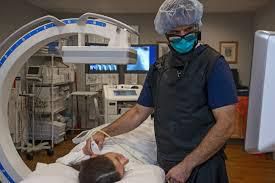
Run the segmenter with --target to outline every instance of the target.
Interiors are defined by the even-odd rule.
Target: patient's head
[[[121,180],[124,174],[124,166],[128,163],[128,159],[123,156],[123,155],[116,153],[107,153],[105,154],[96,156],[82,162],[81,162],[80,166],[79,179],[80,183],[112,183]]]

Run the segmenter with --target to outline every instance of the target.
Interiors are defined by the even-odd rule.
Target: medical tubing
[[[90,137],[90,133],[91,135],[91,139],[93,135],[97,132],[99,132],[110,138],[112,142],[113,142],[118,145],[118,146],[124,150],[135,159],[143,164],[144,164],[146,163],[136,157],[134,154],[129,151],[124,147],[115,141],[114,137],[112,137],[108,134],[102,130],[98,129],[100,130],[96,130],[92,132],[89,132],[87,136],[89,139]]]

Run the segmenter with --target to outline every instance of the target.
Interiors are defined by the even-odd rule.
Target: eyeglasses
[[[173,42],[178,41],[182,39],[185,39],[186,41],[190,41],[197,37],[198,36],[198,32],[191,32],[182,36],[174,34],[166,34],[166,37],[169,42]]]

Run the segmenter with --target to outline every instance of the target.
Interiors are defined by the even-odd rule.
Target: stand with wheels
[[[35,129],[35,92],[35,81],[40,81],[38,77],[37,79],[32,79],[32,94],[23,94],[20,96],[25,96],[31,98],[32,104],[32,143],[27,142],[26,147],[24,147],[24,146],[20,148],[21,152],[27,151],[26,157],[28,160],[32,160],[35,152],[42,150],[47,150],[47,154],[49,155],[53,155],[53,150],[52,152],[51,145],[50,147],[48,142],[46,142],[40,143],[36,145],[35,142],[35,137],[34,133]]]

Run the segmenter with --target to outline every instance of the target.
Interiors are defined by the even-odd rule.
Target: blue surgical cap
[[[201,20],[203,15],[203,5],[197,0],[165,0],[159,9],[154,21],[155,26],[155,30],[160,34],[164,34],[180,26],[190,25],[194,25],[201,26],[202,24]]]

